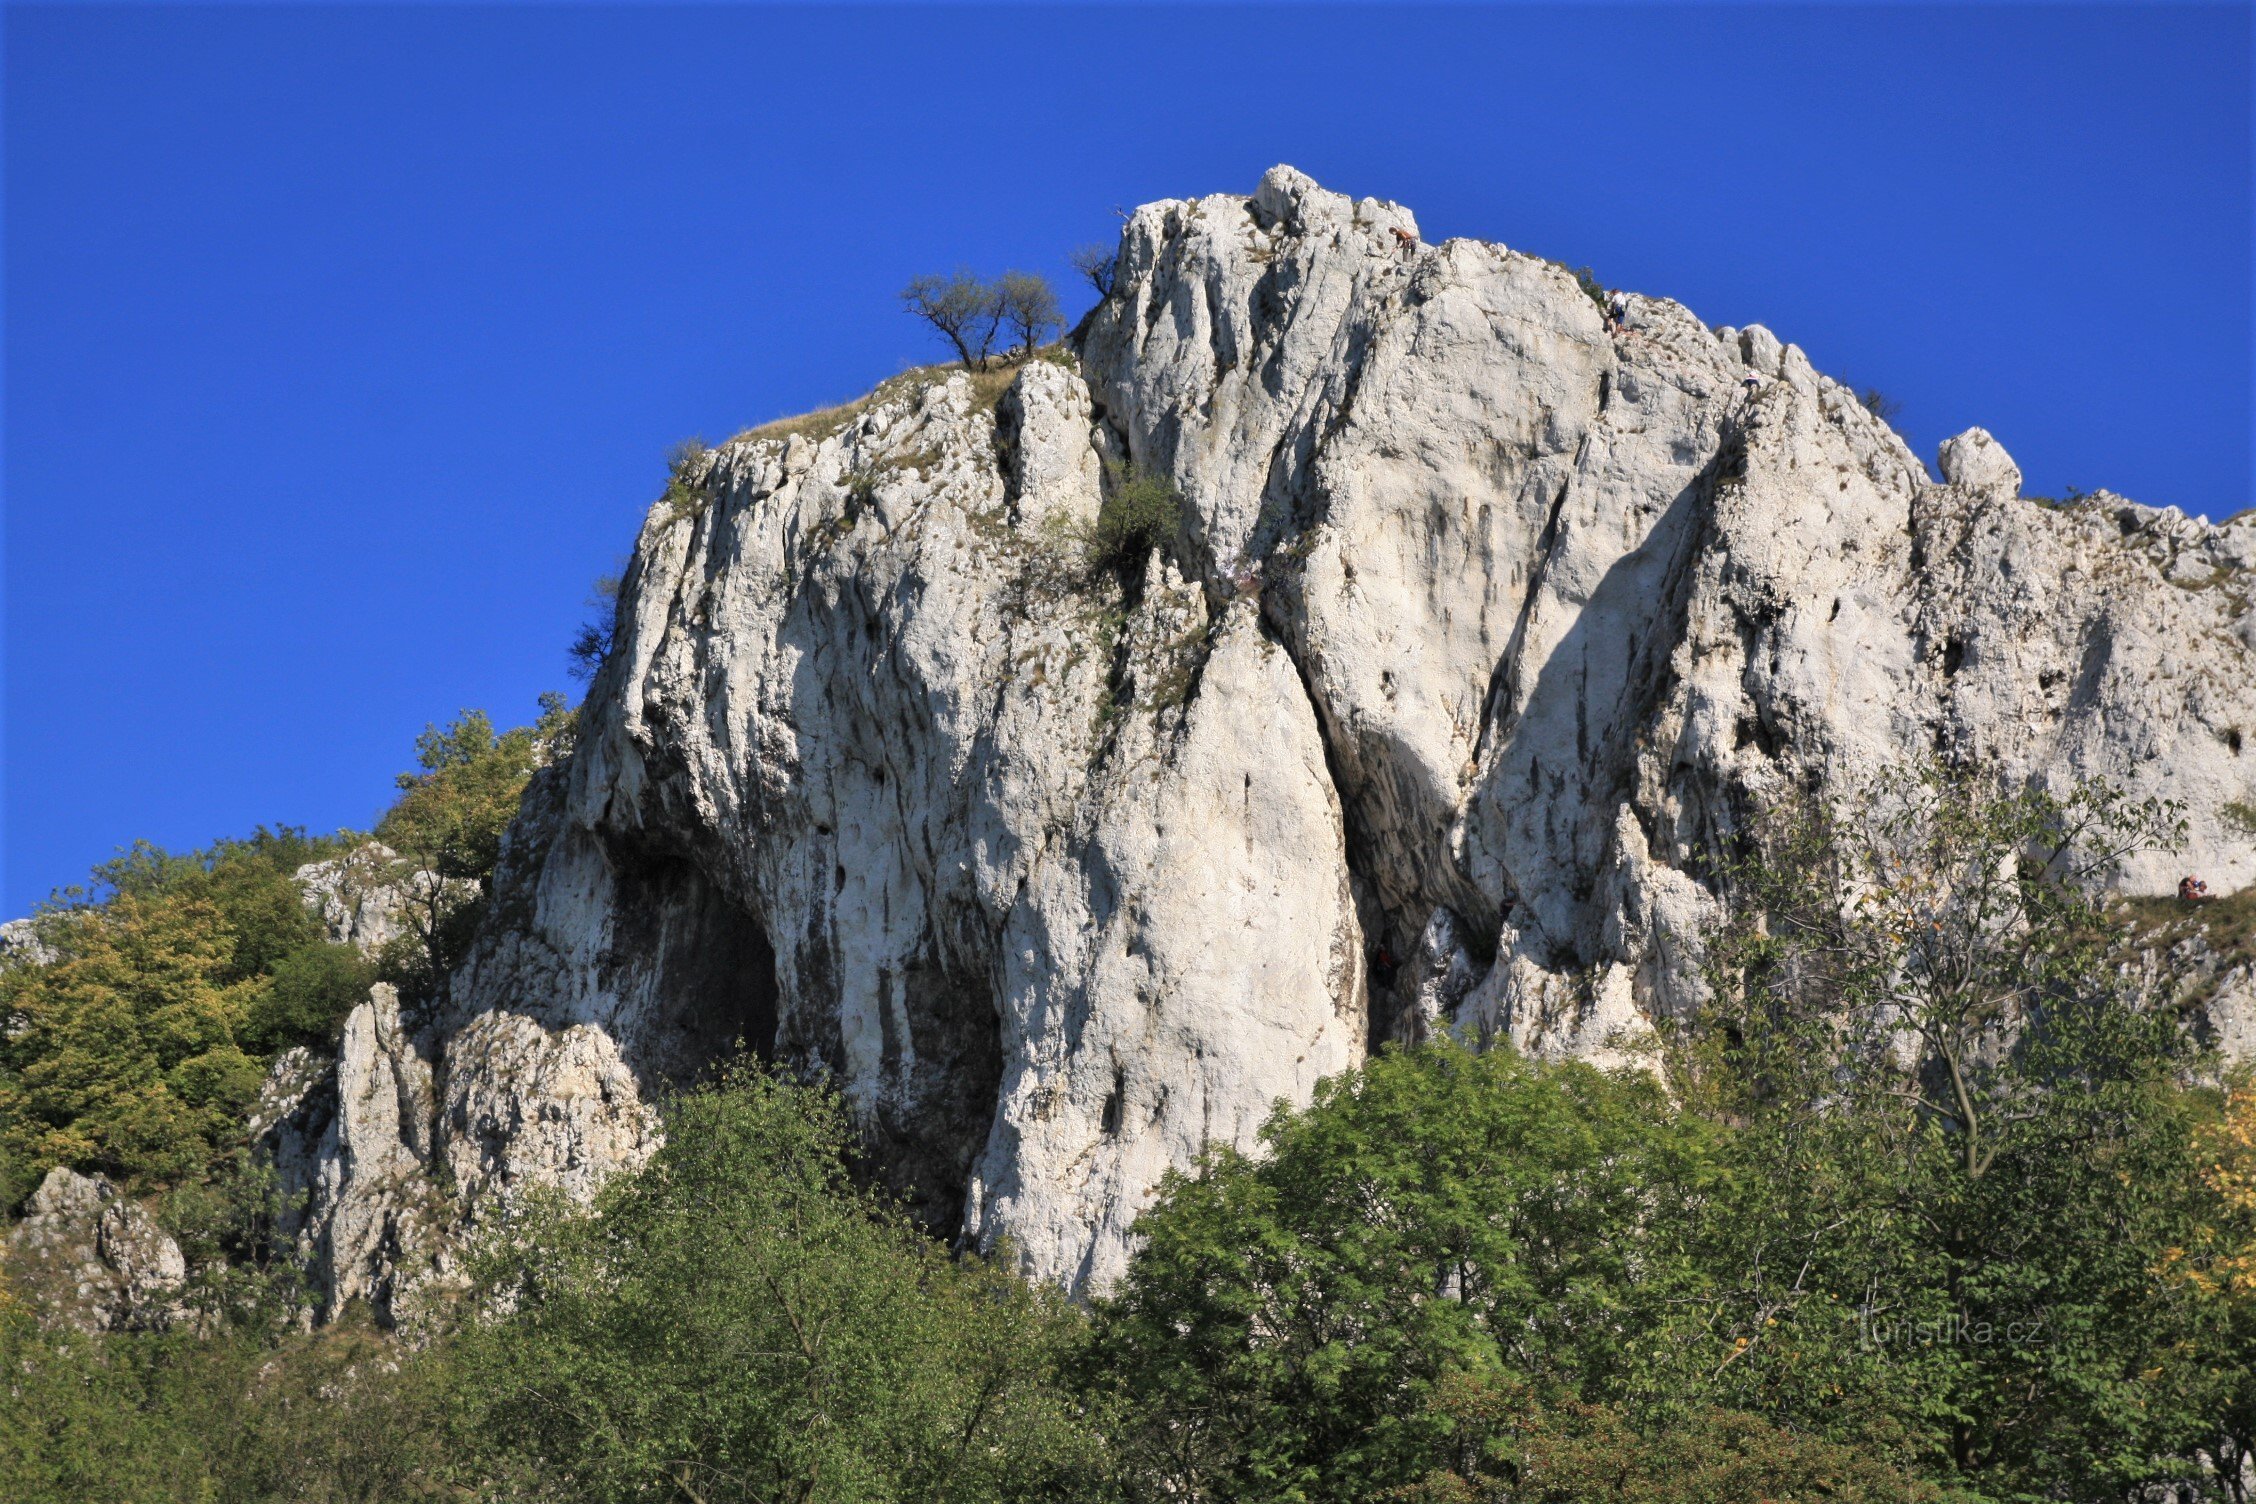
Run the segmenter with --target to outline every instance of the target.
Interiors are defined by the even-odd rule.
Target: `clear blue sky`
[[[1974,422],[1994,430],[2042,491],[2101,486],[2221,518],[2251,503],[2250,22],[2247,7],[1371,9],[49,8],[5,12],[6,911],[17,913],[135,836],[183,846],[266,822],[367,825],[424,723],[476,704],[514,721],[555,686],[590,583],[627,547],[672,442],[847,398],[933,349],[892,298],[910,274],[957,264],[1062,270],[1068,247],[1114,234],[1114,205],[1252,186],[1274,161],[1414,207],[1430,238],[1472,234],[1595,268],[1607,282],[1681,299],[1711,323],[1765,322],[1829,372],[1892,393],[1918,450]]]

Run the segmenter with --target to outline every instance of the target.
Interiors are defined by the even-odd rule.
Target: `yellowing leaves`
[[[230,979],[234,937],[216,908],[202,900],[123,893],[103,907],[68,911],[49,920],[50,939],[61,955],[52,965],[17,969],[0,977],[0,1011],[16,1020],[0,1052],[0,1146],[13,1192],[57,1164],[103,1169],[126,1177],[167,1180],[195,1173],[234,1135],[264,1073],[260,1064],[237,1046],[236,1033],[265,984],[263,979]]]

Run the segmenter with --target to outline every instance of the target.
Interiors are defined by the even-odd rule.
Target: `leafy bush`
[[[1571,273],[1581,291],[1598,309],[1602,317],[1609,316],[1609,291],[1598,279],[1589,266],[1571,268]]]
[[[1104,498],[1088,543],[1087,563],[1092,570],[1117,569],[1138,572],[1151,551],[1172,541],[1181,525],[1181,497],[1165,477],[1142,471],[1114,475],[1110,493]]]
[[[692,519],[701,515],[711,499],[708,483],[708,458],[712,452],[700,439],[693,437],[676,444],[668,453],[668,479],[659,504],[666,519],[674,521]]]
[[[248,1049],[270,1055],[295,1045],[325,1045],[332,1042],[347,1013],[367,996],[375,971],[355,947],[319,941],[286,955],[275,965],[264,991],[251,1002],[239,1034]]]
[[[1387,1054],[1321,1086],[1306,1113],[1282,1114],[1263,1130],[1264,1157],[1214,1151],[1195,1178],[1171,1177],[1139,1227],[1146,1240],[1116,1298],[1099,1306],[1098,1363],[1139,1420],[1127,1444],[1162,1492],[1190,1498],[1365,1501],[1447,1464],[1462,1421],[1442,1404],[1444,1382],[1520,1383],[1594,1400],[1617,1392],[1674,1339],[1697,1283],[1682,1239],[1707,1172],[1702,1128],[1669,1112],[1655,1082],[1445,1047]]]
[[[891,1204],[854,1184],[846,1156],[853,1134],[836,1097],[740,1067],[671,1106],[664,1149],[643,1173],[617,1181],[591,1213],[551,1206],[502,1248],[492,1271],[515,1310],[465,1331],[456,1350],[489,1474],[524,1496],[560,1500],[649,1498],[966,1501],[1079,1498],[1101,1474],[1096,1446],[1058,1371],[1078,1324],[1069,1310],[985,1264],[953,1261]]]

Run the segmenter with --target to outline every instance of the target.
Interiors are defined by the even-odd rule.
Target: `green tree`
[[[1745,856],[1725,866],[1737,920],[1716,945],[1711,1003],[1680,1040],[1677,1078],[1686,1099],[1743,1122],[1735,1215],[1717,1220],[1702,1259],[1734,1296],[1718,1318],[1734,1345],[1711,1390],[1726,1402],[1811,1420],[1884,1413],[1935,1477],[1999,1497],[2114,1497],[2168,1475],[2184,1422],[2184,1375],[2167,1350],[2173,1314],[2157,1268],[2195,1210],[2194,1101],[2178,1084],[2192,1061],[2181,1022],[2116,951],[2100,881],[2131,851],[2175,837],[2175,811],[2091,784],[2062,797],[2031,789],[1995,795],[1973,778],[1930,770],[1882,783],[1852,820],[1807,803],[1772,812]]]
[[[559,695],[541,698],[542,715],[534,725],[497,733],[487,713],[468,708],[446,727],[428,726],[416,742],[419,771],[398,775],[399,797],[377,824],[375,835],[396,857],[368,877],[407,895],[409,931],[388,947],[378,961],[381,977],[400,986],[407,1001],[433,1007],[443,994],[449,974],[466,953],[484,911],[504,835],[536,770],[569,753],[577,717]]]
[[[1456,1458],[1462,1421],[1440,1402],[1448,1383],[1524,1385],[1549,1396],[1596,1400],[1621,1392],[1666,1347],[1698,1284],[1677,1243],[1709,1176],[1705,1129],[1670,1111],[1654,1082],[1444,1046],[1384,1055],[1321,1086],[1306,1113],[1282,1113],[1263,1129],[1263,1157],[1214,1150],[1195,1177],[1171,1176],[1138,1227],[1145,1240],[1115,1298],[1099,1305],[1096,1363],[1137,1418],[1122,1441],[1153,1493],[1191,1500],[1365,1500],[1415,1481]]]
[[[56,1164],[103,1171],[135,1183],[162,1184],[199,1173],[232,1142],[263,1075],[263,1064],[242,1050],[237,1037],[264,983],[237,977],[234,936],[208,900],[121,893],[106,905],[52,913],[41,928],[59,955],[53,964],[0,971],[0,1016],[11,1021],[0,1035],[0,1173],[6,1204],[13,1206]]]
[[[2197,1130],[2197,1166],[2202,1195],[2185,1245],[2166,1250],[2161,1268],[2179,1318],[2168,1358],[2182,1382],[2189,1443],[2214,1460],[2219,1495],[2235,1504],[2245,1504],[2256,1495],[2256,1082],[2245,1073],[2227,1088],[2218,1113]]]
[[[1076,1326],[1071,1313],[985,1263],[951,1260],[890,1204],[853,1183],[845,1153],[853,1135],[836,1098],[741,1067],[673,1103],[664,1147],[646,1170],[613,1183],[591,1213],[553,1205],[514,1232],[492,1266],[512,1313],[475,1324],[457,1344],[486,1475],[522,1495],[561,1500],[830,1501],[1072,1499],[1101,1479],[1100,1458],[1057,1373]]]
[[[36,921],[58,958],[50,966],[17,965],[0,973],[0,1015],[13,1021],[0,1035],[0,1204],[14,1205],[56,1164],[107,1172],[143,1191],[193,1180],[232,1154],[272,1053],[293,1043],[321,1043],[366,989],[368,970],[353,951],[328,943],[293,877],[298,868],[348,848],[356,836],[312,837],[300,829],[260,827],[249,839],[219,841],[199,852],[173,853],[143,841],[96,868],[88,886],[64,891]]]

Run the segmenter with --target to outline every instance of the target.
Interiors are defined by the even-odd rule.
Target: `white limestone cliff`
[[[839,1083],[885,1168],[929,1220],[1074,1288],[1114,1278],[1157,1179],[1213,1143],[1248,1145],[1264,1117],[1385,1040],[1452,1026],[1538,1051],[1631,1059],[1649,1019],[1680,1004],[1714,903],[1695,858],[1770,793],[1851,782],[1912,756],[1981,757],[2009,780],[2107,779],[2186,803],[2187,849],[2133,860],[2117,877],[2126,892],[2166,893],[2188,867],[2225,893],[2256,880],[2256,841],[2227,814],[2256,784],[2256,517],[2214,527],[2103,496],[2060,508],[2020,498],[2013,461],[1980,429],[1945,445],[1939,484],[1887,426],[1764,328],[1712,330],[1676,303],[1633,295],[1618,337],[1565,269],[1492,243],[1420,244],[1408,210],[1335,195],[1280,167],[1254,193],[1143,206],[1124,228],[1114,291],[1054,358],[1028,362],[992,406],[967,375],[901,377],[843,413],[733,440],[700,462],[697,505],[662,502],[646,520],[571,761],[539,775],[507,843],[486,928],[422,1045],[387,1044],[379,1009],[362,1032],[400,1111],[315,1161],[332,1206],[394,1207],[400,1185],[443,1166],[451,1219],[474,1221],[529,1182],[586,1191],[656,1147],[655,1099],[739,1040]],[[1074,539],[1095,520],[1111,467],[1164,475],[1184,498],[1182,536],[1128,578],[1086,578]],[[335,1265],[392,1280],[332,1223]],[[2233,1039],[2252,1000],[2226,988],[2212,1004]]]

